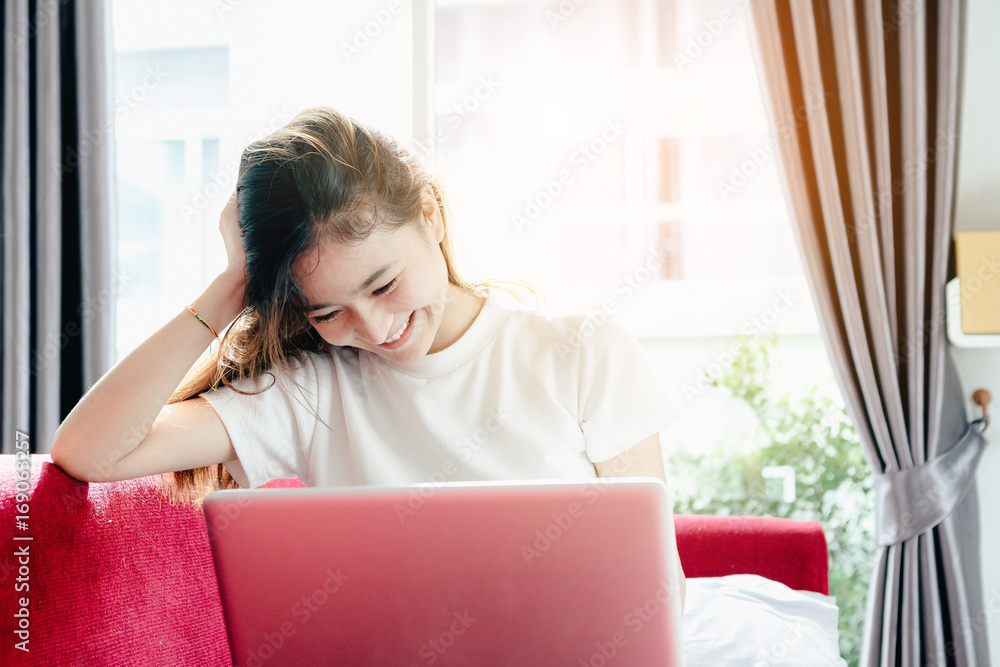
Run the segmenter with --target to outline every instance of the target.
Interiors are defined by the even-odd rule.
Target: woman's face
[[[361,348],[397,363],[408,363],[451,345],[470,324],[453,305],[458,287],[448,283],[446,262],[439,246],[445,230],[435,205],[420,221],[389,231],[378,230],[362,242],[346,244],[326,240],[293,264],[299,285],[307,300],[306,316],[323,339],[333,345]]]

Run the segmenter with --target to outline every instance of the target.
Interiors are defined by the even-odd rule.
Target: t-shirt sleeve
[[[225,387],[210,390],[201,394],[216,411],[227,430],[239,461],[238,465],[230,466],[230,472],[242,486],[245,480],[252,487],[260,486],[273,479],[302,477],[307,468],[309,449],[317,422],[316,409],[317,381],[315,363],[308,359],[292,370],[268,372],[257,378],[242,380],[234,384],[235,388]]]
[[[579,411],[588,457],[595,462],[606,461],[626,451],[667,426],[671,418],[666,394],[649,366],[637,340],[621,327],[610,321],[599,326],[584,319],[580,329],[580,357]]]

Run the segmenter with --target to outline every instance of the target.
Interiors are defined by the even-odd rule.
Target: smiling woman
[[[246,248],[247,300],[258,311],[261,322],[274,321],[278,327],[250,338],[260,344],[260,368],[248,367],[248,376],[286,361],[284,338],[305,337],[300,346],[315,348],[315,338],[334,346],[362,349],[402,364],[449,346],[467,329],[483,304],[485,285],[474,286],[463,279],[455,268],[442,188],[405,147],[392,138],[369,129],[327,108],[313,108],[302,113],[288,126],[249,146],[243,154],[236,202],[232,200],[223,215],[223,226],[231,226],[238,204],[242,246],[233,250],[229,261],[238,263],[240,248]]]
[[[498,283],[469,283],[458,273],[450,242],[450,221],[442,187],[416,156],[394,139],[327,107],[305,109],[286,125],[243,151],[236,192],[222,212],[220,225],[229,265],[200,297],[104,377],[66,419],[57,435],[52,458],[72,475],[91,481],[174,472],[173,499],[196,502],[212,488],[259,486],[275,478],[298,477],[311,486],[329,486],[457,481],[649,476],[665,479],[658,434],[668,421],[667,403],[635,340],[606,318],[548,317],[519,305]],[[122,451],[112,435],[135,423],[149,425]],[[216,330],[227,330],[214,353],[196,362]],[[172,393],[165,405],[155,397]]]
[[[429,352],[437,352],[453,343],[468,328],[481,306],[481,300],[462,287],[448,283],[446,262],[438,247],[444,236],[444,221],[429,188],[424,197],[425,207],[419,220],[413,224],[348,245],[328,239],[297,262],[295,273],[304,296],[310,304],[304,308],[317,333],[330,344],[360,348],[399,362],[413,361]],[[436,307],[444,295],[449,295],[450,308]]]

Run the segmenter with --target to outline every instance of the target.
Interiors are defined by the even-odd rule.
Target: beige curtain
[[[0,18],[4,37],[0,185],[2,208],[0,311],[2,315],[0,369],[2,404],[3,453],[14,453],[15,429],[29,434],[33,452],[48,452],[55,429],[77,400],[112,365],[115,298],[114,262],[115,252],[113,174],[112,43],[109,0],[5,0]]]
[[[964,3],[958,0],[898,3],[875,0],[752,0],[753,36],[772,131],[779,143],[786,194],[831,361],[875,474],[877,534],[880,550],[872,585],[862,665],[988,665],[985,625],[977,622],[982,608],[977,502],[973,475],[984,445],[978,426],[966,421],[964,398],[947,348],[944,323],[944,286],[949,273],[955,195]]]

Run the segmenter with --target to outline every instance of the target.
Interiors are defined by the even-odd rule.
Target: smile
[[[407,318],[399,330],[397,331],[383,342],[380,346],[388,346],[400,339],[406,331],[410,324],[412,317],[412,312]]]

